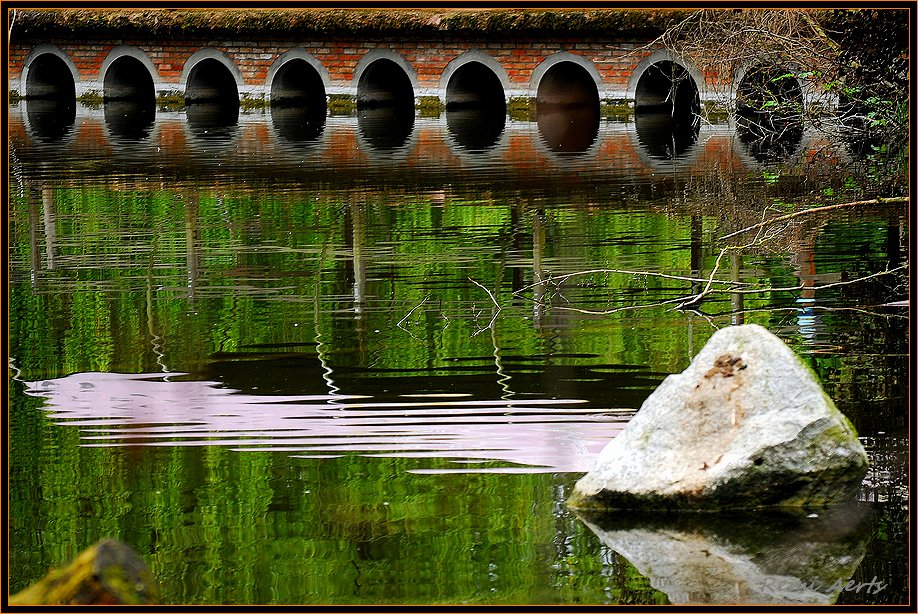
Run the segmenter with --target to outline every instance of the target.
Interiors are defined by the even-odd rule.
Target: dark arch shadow
[[[192,134],[205,140],[221,140],[234,135],[239,113],[239,95],[235,81],[229,69],[216,59],[208,58],[197,63],[192,69],[188,77],[185,94],[186,108],[186,117]]]
[[[65,61],[52,53],[45,53],[38,56],[30,63],[25,90],[25,98],[30,99],[43,99],[60,101],[66,103],[75,102],[76,95],[74,78]]]
[[[277,71],[271,84],[271,105],[282,107],[305,107],[320,108],[324,111],[326,107],[326,94],[323,81],[318,71],[305,60],[297,58],[286,62]]]
[[[103,94],[104,100],[129,100],[151,104],[155,102],[155,89],[153,79],[146,66],[139,60],[130,56],[123,56],[113,61],[106,72],[103,79]]]
[[[414,104],[414,93],[410,79],[404,70],[396,62],[386,59],[379,59],[372,62],[363,72],[360,77],[357,88],[357,103],[358,109],[389,107],[409,108],[413,110]]]
[[[142,140],[148,136],[155,119],[155,89],[152,77],[146,67],[138,59],[128,56],[123,56],[112,62],[103,79],[104,117],[109,130],[115,137],[130,141]]]
[[[698,87],[694,80],[684,67],[670,60],[664,60],[653,64],[646,69],[637,83],[635,91],[635,113],[662,113],[677,117],[697,117],[700,112],[700,99]]]
[[[598,90],[592,77],[586,69],[574,62],[562,61],[550,67],[543,76],[538,86],[536,102],[536,119],[539,132],[544,144],[553,152],[565,154],[574,154],[586,152],[597,139],[600,115]]]
[[[783,161],[797,149],[802,141],[803,133],[804,105],[802,88],[794,75],[788,70],[773,64],[758,64],[749,69],[738,86],[736,101],[738,137],[752,157],[760,162],[772,162]]]
[[[326,93],[322,79],[317,70],[303,59],[294,59],[285,63],[277,72],[271,84],[271,117],[272,123],[279,136],[290,143],[305,144],[316,141],[321,135],[325,126],[327,111]]]
[[[456,69],[451,76],[446,89],[446,117],[447,129],[457,146],[469,152],[483,152],[495,146],[499,141],[506,125],[506,104],[504,91],[499,79],[492,70],[480,62],[471,61]]]
[[[736,105],[737,113],[765,124],[775,120],[784,121],[803,117],[803,94],[801,86],[792,72],[774,64],[759,64],[750,68],[743,77],[737,88]]]
[[[499,78],[492,70],[480,62],[470,61],[456,69],[451,76],[446,89],[446,98],[445,102],[447,110],[452,110],[467,107],[498,109],[505,110],[505,94]]]

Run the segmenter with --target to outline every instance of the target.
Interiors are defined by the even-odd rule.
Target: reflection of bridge
[[[328,117],[311,125],[294,109],[281,109],[243,114],[233,123],[200,122],[192,113],[163,111],[154,117],[79,108],[69,120],[42,110],[43,101],[24,101],[9,109],[8,138],[18,160],[27,165],[54,157],[59,178],[66,178],[72,160],[75,169],[88,159],[118,167],[118,171],[154,179],[153,175],[189,177],[203,173],[213,177],[255,174],[283,183],[300,182],[310,177],[322,182],[346,185],[349,178],[364,179],[368,173],[402,178],[406,183],[441,185],[445,172],[452,186],[480,182],[479,169],[492,179],[502,176],[546,186],[578,176],[578,181],[607,186],[620,182],[641,183],[663,173],[705,173],[714,165],[725,178],[760,172],[760,165],[730,124],[704,125],[688,133],[662,129],[656,122],[578,121],[577,114],[552,113],[533,122],[505,120],[489,125],[467,110],[445,113],[436,118],[409,117],[400,125],[387,110],[376,110],[353,117]],[[819,146],[819,140],[804,134],[788,157],[788,161]]]
[[[215,102],[232,107],[242,103],[300,104],[323,110],[329,101],[345,99],[363,107],[432,104],[449,107],[484,106],[502,108],[515,99],[530,99],[544,105],[564,104],[599,109],[602,104],[626,104],[638,111],[687,113],[696,111],[703,101],[731,104],[736,91],[651,42],[667,23],[684,17],[684,12],[646,11],[592,11],[586,16],[573,11],[555,13],[555,17],[507,19],[505,12],[476,11],[476,18],[460,11],[430,12],[421,19],[410,13],[373,20],[374,12],[353,13],[331,24],[321,11],[290,11],[259,29],[256,16],[225,13],[223,24],[209,24],[193,11],[139,11],[136,21],[112,19],[104,29],[90,17],[60,17],[68,12],[19,11],[9,47],[10,88],[22,98],[54,98],[67,102],[86,96],[109,101],[129,99],[151,103],[158,98],[194,103]]]

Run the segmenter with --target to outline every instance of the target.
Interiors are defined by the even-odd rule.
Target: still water
[[[752,143],[730,123],[677,128],[661,116],[614,122],[582,109],[544,113],[525,121],[464,111],[425,117],[377,110],[320,118],[292,108],[227,115],[199,106],[154,114],[127,106],[59,108],[26,103],[10,107],[9,254],[10,397],[9,428],[10,589],[17,591],[103,537],[117,537],[135,548],[151,566],[166,603],[311,604],[800,602],[899,603],[907,596],[907,309],[889,303],[906,298],[907,211],[893,207],[847,209],[769,230],[758,244],[721,255],[722,235],[805,204],[828,204],[871,197],[876,168],[817,132],[801,130],[778,144]],[[666,375],[681,371],[716,329],[743,322],[764,324],[802,355],[858,430],[872,463],[862,491],[852,506],[814,517],[582,518],[563,505],[574,483]],[[698,304],[677,307],[707,286],[717,289]],[[838,283],[893,270],[857,284]]]

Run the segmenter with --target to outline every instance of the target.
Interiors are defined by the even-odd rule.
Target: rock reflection
[[[33,134],[37,141],[50,142],[60,141],[71,132],[75,124],[76,110],[76,103],[55,99],[36,99],[26,101],[26,114]]]
[[[867,507],[853,503],[805,517],[758,513],[722,515],[694,514],[653,518],[628,514],[580,517],[604,544],[628,560],[656,589],[666,593],[671,603],[746,604],[833,604],[865,556],[869,533],[865,520]],[[883,586],[873,585],[862,590],[878,590]]]
[[[504,108],[473,107],[475,108],[462,108],[446,111],[446,118],[447,129],[451,138],[457,146],[466,151],[473,152],[484,152],[496,146],[504,130],[506,117]]]
[[[105,122],[112,136],[129,141],[139,141],[148,137],[151,132],[155,118],[155,104],[151,101],[147,103],[128,100],[113,100],[105,103],[103,110]]]
[[[540,104],[537,110],[537,126],[543,142],[553,152],[565,154],[575,154],[587,152],[597,140],[600,114],[598,106],[588,105]]]
[[[657,160],[672,160],[685,157],[697,141],[699,132],[699,125],[697,121],[692,121],[665,113],[637,113],[635,117],[635,128],[638,140],[648,156]]]

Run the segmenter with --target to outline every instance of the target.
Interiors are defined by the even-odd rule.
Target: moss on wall
[[[76,98],[77,101],[86,106],[92,108],[101,108],[104,101],[102,94],[97,91],[90,91],[82,94]]]
[[[327,107],[330,115],[336,116],[349,115],[356,111],[356,100],[354,96],[345,94],[333,94],[328,96]]]
[[[294,33],[397,33],[403,35],[413,33],[542,33],[546,32],[573,33],[593,33],[616,37],[626,34],[657,35],[667,27],[687,17],[693,11],[679,10],[625,10],[615,9],[573,10],[467,9],[432,10],[397,9],[393,10],[361,9],[249,9],[212,10],[150,9],[66,9],[60,10],[18,9],[12,36],[32,36],[54,34],[70,34],[76,36],[111,33],[156,35],[197,34],[239,34],[272,36]]]

